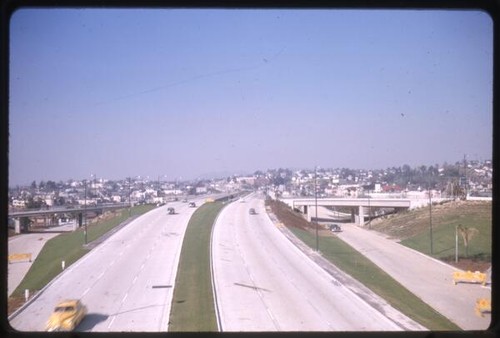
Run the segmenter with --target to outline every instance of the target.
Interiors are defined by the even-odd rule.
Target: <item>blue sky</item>
[[[477,11],[247,10],[173,10],[23,9],[13,14],[10,25],[9,186],[43,180],[84,179],[94,173],[99,177],[114,179],[137,175],[173,179],[190,179],[213,173],[251,172],[273,168],[342,167],[376,169],[408,164],[412,166],[454,163],[466,154],[469,159],[492,159],[492,91],[493,43],[492,22],[487,14]]]

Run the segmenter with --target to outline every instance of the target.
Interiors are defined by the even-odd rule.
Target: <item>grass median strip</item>
[[[459,327],[428,305],[364,256],[349,245],[337,237],[321,237],[321,241],[320,250],[325,258],[329,260],[339,268],[363,284],[385,300],[392,306],[422,325],[433,331],[444,330],[460,330]],[[306,230],[293,227],[288,228],[300,239],[310,247],[315,247],[316,243],[316,238],[314,234]]]
[[[14,291],[11,298],[15,299],[24,297],[24,290],[28,288],[31,292],[40,290],[59,274],[62,270],[61,262],[65,261],[66,268],[90,251],[83,246],[85,240],[83,227],[75,231],[61,234],[47,241],[26,275],[18,286]],[[142,214],[154,208],[153,206],[143,205],[134,207],[130,211],[127,209],[120,210],[115,217],[88,226],[88,231],[87,238],[89,242],[97,239],[126,220],[131,216]],[[14,309],[10,308],[9,313]]]
[[[183,242],[175,285],[169,322],[169,331],[178,332],[182,331],[195,332],[213,332],[218,330],[214,305],[210,266],[210,240],[212,227],[217,216],[224,206],[221,202],[205,203],[194,213],[189,222]]]

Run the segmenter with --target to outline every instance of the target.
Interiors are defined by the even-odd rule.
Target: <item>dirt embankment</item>
[[[289,206],[282,202],[270,199],[266,199],[266,206],[269,206],[274,214],[285,226],[290,227],[294,227],[299,228],[305,230],[310,230],[315,229],[317,223],[308,222],[300,213],[292,211]]]

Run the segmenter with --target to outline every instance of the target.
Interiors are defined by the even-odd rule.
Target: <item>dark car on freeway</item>
[[[342,230],[340,226],[341,225],[336,224],[332,224],[329,226],[329,230],[333,232],[341,232]]]
[[[250,208],[249,210],[249,214],[252,215],[256,215],[256,212],[254,208]]]

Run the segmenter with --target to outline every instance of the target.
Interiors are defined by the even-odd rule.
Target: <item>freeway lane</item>
[[[58,301],[67,298],[80,298],[88,308],[89,314],[79,326],[76,331],[167,331],[173,289],[183,237],[189,220],[195,208],[188,208],[187,203],[175,202],[151,211],[139,217],[113,235],[69,268],[49,285],[36,299],[10,322],[13,328],[23,331],[42,331],[53,308]],[[177,215],[167,215],[167,209],[170,205],[176,209]]]
[[[220,316],[221,330],[226,331],[393,331],[402,329],[362,300],[323,270],[286,239],[271,221],[265,211],[263,198],[247,197],[245,203],[235,202],[223,209],[215,224],[212,243],[214,283]],[[255,208],[257,215],[249,215],[249,208]]]

